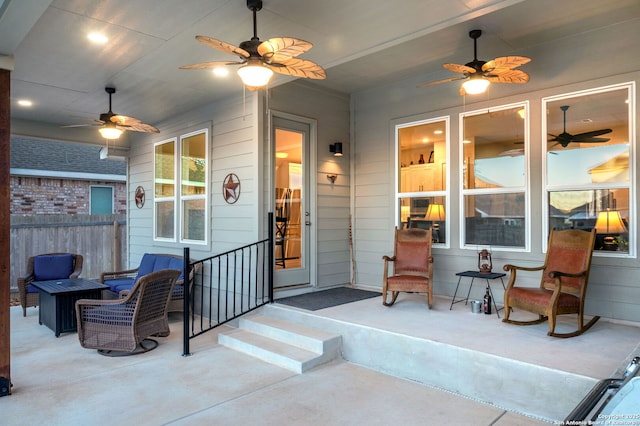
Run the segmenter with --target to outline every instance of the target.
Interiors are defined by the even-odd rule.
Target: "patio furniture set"
[[[96,280],[79,278],[82,271],[83,258],[80,254],[62,253],[51,253],[29,257],[26,274],[17,280],[24,317],[27,307],[39,306],[39,322],[54,331],[56,338],[62,333],[77,331],[81,346],[97,350],[103,354],[112,356],[145,352],[156,347],[158,343],[149,336],[169,336],[168,312],[182,311],[184,295],[183,257],[165,254],[145,254],[138,268],[114,272],[105,272]],[[188,282],[192,282],[192,273]]]
[[[583,333],[599,320],[600,316],[595,316],[585,323],[584,316],[584,305],[596,233],[595,228],[587,231],[577,229],[551,230],[544,264],[534,267],[526,267],[507,264],[503,268],[510,276],[504,292],[504,314],[503,322],[518,325],[533,325],[548,321],[549,327],[548,336],[565,338],[577,336]],[[393,256],[383,256],[384,265],[382,301],[384,306],[393,306],[400,292],[427,293],[427,307],[432,308],[432,280],[434,263],[431,248],[433,240],[431,228],[427,229],[413,228],[400,229],[396,228],[395,232]],[[459,278],[450,308],[456,303],[463,301],[467,304],[474,278],[486,279],[488,292],[493,300],[497,316],[499,310],[495,302],[489,281],[498,278],[502,281],[506,273],[492,273],[490,268],[486,270],[460,272],[456,274]],[[563,333],[556,331],[557,315],[577,314],[577,327],[574,331]],[[517,271],[540,272],[541,278],[539,287],[530,287],[516,284]],[[472,277],[467,298],[456,300],[461,277]],[[538,315],[534,320],[516,320],[510,317],[514,307]],[[391,301],[387,302],[387,292],[391,292]]]

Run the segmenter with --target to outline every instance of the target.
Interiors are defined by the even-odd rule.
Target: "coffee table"
[[[56,337],[65,332],[73,332],[77,331],[75,302],[80,299],[102,299],[102,290],[109,288],[108,286],[99,282],[87,279],[77,278],[75,279],[63,279],[43,281],[33,281],[31,284],[39,290],[40,299],[39,316],[39,323],[45,325],[54,331]]]

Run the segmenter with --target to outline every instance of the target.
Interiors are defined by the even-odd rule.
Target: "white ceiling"
[[[252,37],[252,13],[241,0],[0,0],[0,55],[13,56],[14,69],[11,75],[11,118],[62,125],[83,123],[108,110],[108,97],[103,88],[114,85],[113,112],[132,116],[154,125],[174,115],[226,98],[240,96],[243,90],[235,71],[223,80],[204,70],[178,70],[179,66],[206,61],[231,60],[235,58],[194,41],[195,35],[207,35],[236,45]],[[478,59],[491,59],[497,56],[516,55],[532,46],[640,17],[640,1],[636,0],[347,0],[264,0],[264,6],[257,16],[257,31],[260,39],[288,36],[312,41],[314,48],[300,56],[325,67],[328,77],[325,81],[312,80],[313,84],[348,94],[387,84],[396,80],[420,76],[425,82],[455,76],[441,66],[444,62],[465,63],[473,60],[473,41],[467,36],[470,29],[480,28],[484,33],[478,41]],[[106,46],[90,45],[85,36],[91,30],[101,30],[111,39]],[[20,98],[30,98],[35,105],[27,110],[14,104]],[[292,79],[278,74],[271,85],[281,84]],[[458,96],[458,82],[449,84],[451,96]]]

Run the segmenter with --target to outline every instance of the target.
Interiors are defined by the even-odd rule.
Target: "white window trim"
[[[404,128],[439,122],[444,122],[446,131],[445,143],[446,145],[445,164],[450,164],[450,145],[451,147],[450,115],[414,121],[394,125],[394,150],[395,170],[394,189],[395,198],[394,203],[394,222],[397,226],[401,221],[400,212],[398,207],[401,198],[424,197],[444,197],[445,212],[448,216],[451,212],[450,205],[450,171],[451,167],[446,167],[444,179],[446,183],[444,190],[438,191],[410,192],[400,192],[400,175],[401,177],[399,150],[400,152],[399,130]],[[445,220],[444,235],[448,237],[445,239],[445,243],[436,243],[433,247],[444,248],[450,248],[451,234],[451,220]]]
[[[209,239],[209,188],[209,128],[204,128],[180,136],[180,140],[179,144],[176,148],[179,154],[177,160],[178,165],[177,168],[178,177],[177,181],[178,189],[178,198],[177,202],[179,213],[175,215],[180,217],[178,224],[179,225],[178,232],[180,243],[192,245],[209,245]],[[182,195],[182,142],[185,138],[204,133],[205,141],[205,184],[204,182],[205,190],[202,195]],[[183,238],[183,229],[182,225],[184,221],[183,201],[189,200],[204,200],[204,240],[193,240]]]
[[[465,195],[486,195],[493,194],[524,193],[525,207],[524,211],[525,217],[525,242],[524,247],[498,246],[491,245],[491,251],[520,252],[531,252],[531,226],[532,222],[531,213],[530,142],[530,105],[528,100],[466,112],[459,113],[459,161],[458,166],[460,195],[459,200],[459,220],[460,226],[459,239],[459,246],[463,249],[477,251],[479,246],[475,244],[466,244]],[[464,131],[464,118],[475,115],[515,108],[522,106],[525,110],[523,132],[525,163],[525,179],[523,187],[464,189],[464,149],[463,145]]]
[[[627,187],[629,191],[629,253],[594,250],[593,255],[597,257],[630,258],[636,258],[638,242],[636,238],[637,230],[637,214],[636,210],[638,185],[636,179],[637,174],[635,149],[636,143],[636,104],[635,100],[636,86],[635,81],[626,82],[545,97],[541,99],[541,111],[545,112],[548,103],[565,99],[608,92],[627,88],[628,94],[629,162],[629,182]],[[542,167],[542,204],[543,208],[542,229],[542,246],[545,253],[547,248],[546,242],[550,231],[549,226],[549,212],[548,195],[550,191],[585,190],[616,188],[624,187],[617,183],[593,184],[589,187],[567,186],[549,186],[547,179],[547,122],[547,114],[543,112],[542,117]]]
[[[156,181],[160,180],[156,177],[156,147],[162,145],[173,142],[174,144],[174,173],[177,169],[177,165],[178,157],[177,153],[178,147],[178,142],[176,137],[165,139],[165,140],[154,143],[153,150],[153,175],[152,190],[154,207],[153,212],[153,235],[154,241],[167,242],[176,242],[176,231],[178,223],[177,220],[177,189],[175,186],[177,182],[178,176],[174,174],[174,195],[170,197],[156,197],[155,190]],[[174,213],[173,234],[172,238],[159,237],[157,234],[157,205],[161,202],[173,202]]]

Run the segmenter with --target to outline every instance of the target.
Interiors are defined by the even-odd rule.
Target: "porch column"
[[[0,397],[11,393],[10,363],[10,78],[11,72],[0,67]]]

